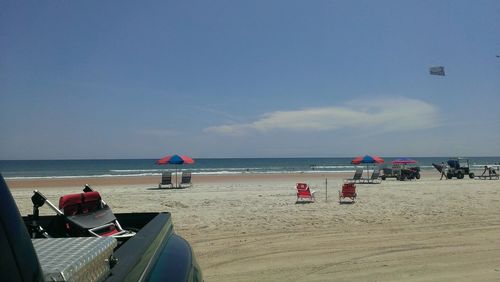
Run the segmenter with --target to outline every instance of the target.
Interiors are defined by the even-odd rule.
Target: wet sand
[[[357,185],[358,197],[355,204],[338,204],[338,193],[343,179],[353,174],[257,174],[214,176],[193,175],[193,185],[186,189],[157,189],[160,177],[125,177],[37,180],[7,180],[22,215],[30,213],[32,209],[30,198],[34,187],[42,192],[56,204],[61,194],[79,192],[86,182],[102,193],[104,200],[117,212],[167,211],[172,213],[176,232],[188,240],[194,249],[206,281],[448,281],[500,281],[500,180],[439,180],[438,172],[424,172],[421,180],[401,182],[391,179],[376,185]],[[316,203],[296,205],[295,182],[307,182],[316,192]],[[41,214],[53,214],[47,207],[42,207]],[[328,190],[325,189],[325,178],[328,178]]]

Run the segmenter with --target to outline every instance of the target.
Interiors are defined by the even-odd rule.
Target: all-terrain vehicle
[[[416,166],[414,167],[406,167],[401,169],[399,177],[399,180],[403,181],[407,179],[409,180],[416,179],[420,179],[420,167]]]
[[[386,180],[388,178],[395,178],[400,181],[416,179],[420,179],[420,167],[418,166],[402,165],[393,165],[392,168],[387,167],[383,168],[383,175],[381,176],[382,180]]]
[[[469,159],[465,158],[452,158],[447,161],[448,166],[448,170],[446,175],[448,179],[453,179],[451,178],[456,177],[458,179],[463,179],[465,175],[468,175],[472,180],[474,177],[474,173],[470,171]]]

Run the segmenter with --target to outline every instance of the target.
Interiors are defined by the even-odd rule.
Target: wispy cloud
[[[138,132],[139,134],[144,135],[159,137],[170,137],[177,136],[178,134],[178,132],[172,130],[166,129],[145,129],[147,130],[142,130]]]
[[[211,108],[205,107],[195,107],[196,110],[203,111],[222,117],[232,122],[240,122],[241,120],[241,118],[223,111]]]
[[[253,122],[229,124],[204,128],[204,132],[233,135],[243,135],[252,132],[269,132],[273,130],[306,131],[330,131],[347,128],[362,129],[376,128],[381,131],[408,131],[432,128],[438,126],[438,109],[434,106],[421,100],[400,97],[396,98],[387,98],[363,100],[353,100],[341,106],[334,106],[302,109],[291,111],[277,111],[265,114]]]

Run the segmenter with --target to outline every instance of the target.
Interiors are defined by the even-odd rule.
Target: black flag
[[[442,66],[433,66],[435,67],[430,67],[430,74],[432,75],[436,75],[445,76],[445,74],[444,67]]]

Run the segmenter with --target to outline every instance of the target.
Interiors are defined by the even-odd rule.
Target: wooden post
[[[325,178],[325,191],[326,203],[328,200],[327,189],[328,185],[327,178]]]

